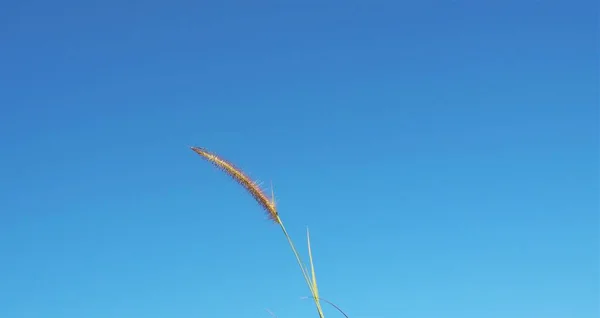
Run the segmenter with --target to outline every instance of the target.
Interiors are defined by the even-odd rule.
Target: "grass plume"
[[[247,190],[261,206],[266,211],[269,218],[277,223],[281,222],[279,218],[274,199],[267,196],[257,183],[253,181],[241,170],[228,161],[214,154],[209,152],[202,148],[195,147],[191,147],[192,150],[226,173]]]
[[[250,195],[252,195],[262,208],[266,211],[269,218],[279,225],[287,240],[292,250],[312,295],[320,318],[324,318],[318,291],[312,257],[312,253],[310,245],[310,237],[307,229],[307,238],[310,261],[311,272],[310,273],[301,258],[278,213],[273,194],[269,198],[262,189],[241,170],[228,161],[202,148],[196,147],[190,147],[193,151],[223,171],[231,177],[238,183],[243,186]]]

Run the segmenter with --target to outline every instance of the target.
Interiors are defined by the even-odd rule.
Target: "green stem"
[[[311,282],[305,268],[304,264],[301,260],[300,256],[295,247],[282,221],[279,218],[278,222],[291,248],[300,267],[306,282],[310,290],[316,305],[318,313],[320,318],[324,318],[324,315],[322,311],[318,297],[317,297]]]

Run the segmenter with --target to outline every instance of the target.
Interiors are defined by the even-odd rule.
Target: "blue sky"
[[[193,145],[205,147],[236,163],[267,187],[273,181],[281,215],[304,253],[304,228],[309,225],[322,296],[339,304],[351,317],[474,318],[592,318],[598,315],[598,141],[598,4],[594,1],[253,1],[55,1],[5,0],[0,3],[0,318],[208,317],[268,317],[265,307],[285,318],[315,317],[313,305],[299,298],[309,293],[281,232],[242,189],[187,148]]]

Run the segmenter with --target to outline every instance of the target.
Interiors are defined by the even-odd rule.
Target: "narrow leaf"
[[[316,276],[313,261],[310,239],[309,229],[307,227],[307,240],[308,248],[309,260],[311,271],[311,273],[312,287],[314,291],[313,295],[317,298],[317,302],[319,298]]]

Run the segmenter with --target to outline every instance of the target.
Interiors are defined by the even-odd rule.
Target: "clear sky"
[[[317,317],[311,302],[299,299],[309,293],[281,231],[237,184],[192,152],[188,146],[206,147],[237,164],[267,188],[272,180],[283,220],[305,254],[305,228],[309,225],[322,296],[337,303],[353,318],[589,318],[598,317],[598,161],[598,39],[598,5],[596,1],[511,0],[505,1],[145,1],[3,0],[0,9],[0,318],[218,317],[269,317],[266,307],[282,318]],[[327,317],[340,317],[328,308]]]

